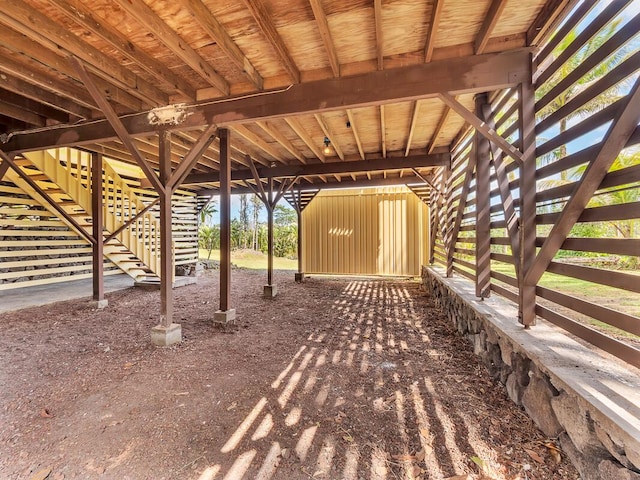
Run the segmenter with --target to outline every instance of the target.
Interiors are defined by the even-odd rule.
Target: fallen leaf
[[[47,479],[52,471],[52,467],[48,467],[43,469],[42,469],[37,472],[32,476],[30,480],[43,480]]]
[[[226,410],[229,411],[230,411],[236,408],[237,406],[237,402],[233,401],[235,402],[233,402],[228,406]]]
[[[457,476],[449,477],[448,477],[443,480],[472,480],[472,477],[469,475],[455,475]]]
[[[534,451],[526,448],[524,448],[525,452],[535,461],[538,463],[543,464],[544,464],[544,461],[540,455]]]
[[[471,461],[475,463],[477,465],[482,469],[484,468],[485,464],[484,460],[477,456],[474,456],[470,457]]]
[[[44,418],[52,418],[53,416],[49,411],[48,409],[44,408],[40,411],[40,416]]]
[[[415,456],[417,462],[420,462],[424,460],[426,456],[426,452],[424,448],[417,452]]]
[[[425,438],[428,438],[429,434],[429,430],[428,429],[423,427],[424,428],[420,428],[419,431],[420,435]]]
[[[558,449],[553,448],[550,448],[549,451],[550,454],[556,464],[560,464],[562,460],[562,458],[561,454]]]
[[[419,466],[415,465],[413,467],[413,476],[415,477],[419,476],[422,472],[422,470]]]
[[[131,362],[128,362],[124,364],[123,369],[127,370],[131,368],[135,364]]]

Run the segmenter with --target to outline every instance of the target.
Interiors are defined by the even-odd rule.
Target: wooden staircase
[[[114,232],[119,231],[117,235],[104,245],[104,256],[138,282],[158,280],[160,271],[160,223],[150,211],[140,214],[146,207],[134,191],[106,160],[103,160],[103,177],[102,186],[104,225],[103,233],[105,238]],[[92,233],[91,178],[91,158],[89,153],[69,148],[61,148],[22,154],[25,158],[15,160],[26,173],[87,232]],[[32,190],[25,181],[15,174],[13,182],[29,191]],[[139,215],[129,226],[122,228],[128,221]],[[75,230],[71,222],[66,223]]]

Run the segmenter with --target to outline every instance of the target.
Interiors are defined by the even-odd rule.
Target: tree
[[[240,236],[242,248],[247,248],[247,235],[249,231],[249,215],[248,194],[242,194],[240,197],[239,221],[240,223]],[[240,244],[237,246],[240,247]]]
[[[259,229],[259,215],[262,208],[263,204],[259,197],[254,194],[251,198],[251,206],[253,222],[252,250],[259,250],[259,235],[258,237]]]
[[[274,224],[278,226],[288,226],[292,225],[297,224],[297,216],[296,211],[288,207],[281,205],[276,205],[274,212]]]
[[[213,249],[219,248],[220,238],[220,233],[219,226],[215,226],[201,225],[199,229],[198,239],[199,247],[205,249],[208,253],[207,259],[210,259],[211,255]]]
[[[213,214],[217,212],[217,209],[215,203],[215,201],[212,197],[202,208],[199,213],[199,220],[201,225],[206,225],[213,216]]]

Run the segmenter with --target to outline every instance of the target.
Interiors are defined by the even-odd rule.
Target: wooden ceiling
[[[299,167],[300,185],[353,184],[373,180],[382,183],[415,175],[414,167],[424,174],[441,159],[436,155],[447,151],[465,126],[465,120],[438,97],[437,92],[452,92],[461,106],[473,111],[473,93],[501,83],[478,80],[477,68],[502,66],[496,52],[521,52],[524,47],[535,46],[574,2],[568,0],[5,0],[0,15],[0,150],[17,151],[57,144],[75,144],[129,162],[134,160],[114,134],[67,135],[80,125],[88,131],[104,116],[82,82],[72,56],[82,62],[117,113],[127,119],[137,147],[153,165],[158,163],[158,140],[151,130],[132,126],[140,116],[127,116],[168,105],[199,105],[193,118],[207,118],[172,128],[172,160],[178,164],[210,121],[231,128],[233,170],[246,173],[250,159],[265,168]],[[218,163],[218,141],[214,141],[194,169],[204,189],[214,186]],[[330,140],[330,154],[323,153],[325,136]],[[364,161],[375,163],[381,170],[371,170]]]

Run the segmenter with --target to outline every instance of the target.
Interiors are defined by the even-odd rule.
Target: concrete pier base
[[[304,281],[305,275],[303,272],[297,272],[299,273],[295,273],[295,282],[300,283],[301,283]]]
[[[276,283],[271,285],[265,285],[263,288],[263,297],[266,298],[272,298],[276,297],[277,293],[277,287]]]
[[[89,303],[91,307],[99,310],[103,309],[108,306],[108,302],[107,298],[102,300],[93,300],[89,302]]]
[[[225,311],[219,310],[214,313],[213,322],[224,325],[231,323],[235,324],[236,314],[236,309],[230,309]]]
[[[151,330],[151,343],[157,346],[167,346],[182,342],[181,325],[174,323],[167,327],[160,325],[155,326]]]

